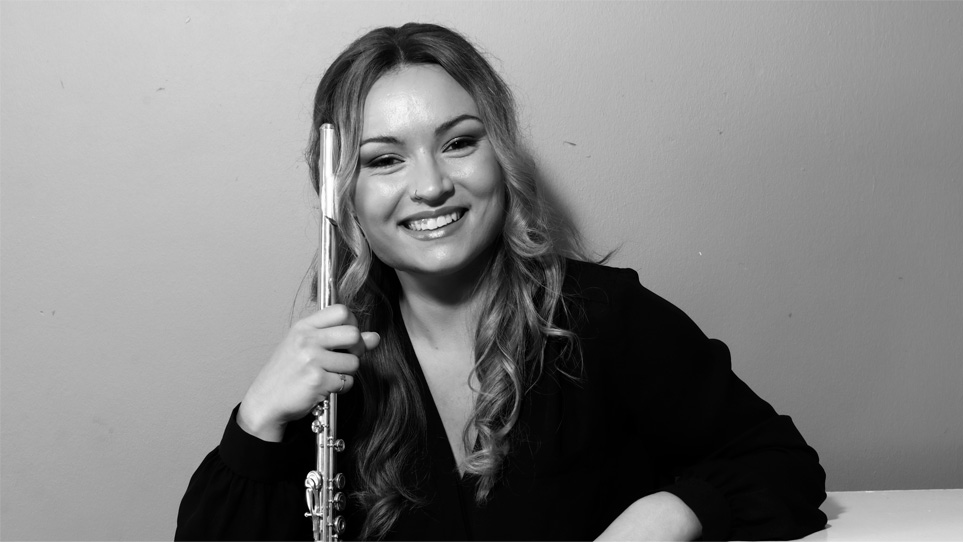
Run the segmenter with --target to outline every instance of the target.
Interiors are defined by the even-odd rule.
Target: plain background
[[[219,439],[229,413],[285,332],[295,297],[315,247],[316,223],[303,160],[313,91],[325,67],[344,46],[367,29],[417,20],[452,25],[483,47],[519,96],[525,132],[553,193],[598,252],[619,248],[613,264],[638,269],[645,285],[685,310],[707,333],[729,344],[737,373],[780,411],[791,415],[823,460],[830,490],[962,487],[962,306],[961,3],[666,3],[28,2],[0,3],[2,71],[2,530],[3,539],[167,539],[173,535],[177,505],[196,466]]]

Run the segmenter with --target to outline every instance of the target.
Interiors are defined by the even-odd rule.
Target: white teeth
[[[406,225],[407,228],[415,231],[425,231],[438,229],[458,220],[462,217],[462,211],[457,211],[449,214],[431,218],[424,219],[408,222]]]

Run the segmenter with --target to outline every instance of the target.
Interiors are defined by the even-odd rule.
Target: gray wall
[[[790,414],[822,456],[831,490],[961,487],[962,312],[961,3],[340,3],[4,2],[1,6],[2,61],[2,533],[4,539],[164,539],[173,535],[176,508],[194,467],[218,441],[229,412],[284,332],[292,302],[314,250],[315,225],[302,159],[314,87],[328,61],[365,28],[414,20],[442,22],[460,29],[486,48],[518,94],[529,139],[555,194],[598,252],[621,247],[613,263],[638,269],[646,285],[684,309],[706,332],[731,346],[736,371],[779,410]]]

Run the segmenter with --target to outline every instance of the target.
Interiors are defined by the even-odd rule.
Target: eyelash
[[[478,143],[478,139],[472,137],[466,136],[454,138],[445,148],[446,150],[450,149],[456,145],[462,145],[460,148],[451,150],[459,150],[467,148],[475,147]]]
[[[443,152],[448,150],[457,151],[475,147],[478,143],[478,139],[470,136],[462,136],[454,139],[443,148]],[[366,168],[375,169],[382,169],[394,166],[401,161],[396,156],[384,155],[375,158],[369,161],[365,165]]]
[[[391,156],[380,156],[372,160],[371,160],[365,164],[365,167],[373,169],[380,169],[390,167],[398,163],[399,161],[397,157]]]

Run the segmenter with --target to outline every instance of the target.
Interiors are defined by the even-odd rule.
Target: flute
[[[327,399],[317,405],[311,412],[316,417],[312,424],[312,430],[316,435],[316,468],[307,475],[305,485],[308,511],[304,516],[311,517],[314,541],[337,541],[345,526],[344,517],[334,515],[344,509],[346,498],[340,491],[344,486],[346,478],[335,470],[335,454],[344,450],[345,442],[336,438],[337,393],[330,393]],[[320,209],[318,258],[317,265],[317,300],[319,310],[336,303],[335,272],[338,266],[337,248],[335,239],[337,202],[335,184],[334,125],[325,123],[320,128],[319,187]]]

